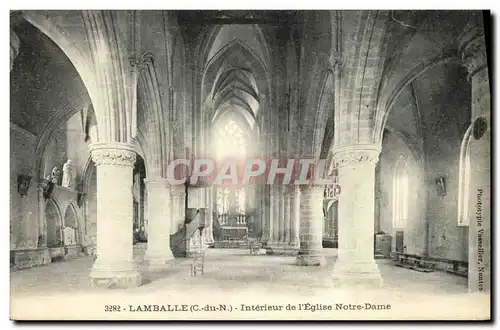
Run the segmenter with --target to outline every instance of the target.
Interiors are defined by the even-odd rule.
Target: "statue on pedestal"
[[[72,166],[72,162],[69,158],[65,164],[64,163],[63,170],[63,175],[62,182],[61,186],[64,187],[68,188],[72,188],[73,182]]]

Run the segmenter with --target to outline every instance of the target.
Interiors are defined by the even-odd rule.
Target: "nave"
[[[391,304],[392,312],[401,311],[401,318],[455,319],[460,318],[467,319],[483,310],[489,297],[479,294],[467,294],[467,279],[442,272],[423,273],[392,266],[390,261],[382,259],[377,261],[384,283],[380,289],[345,289],[332,287],[331,272],[337,257],[337,249],[322,249],[328,263],[323,267],[301,267],[295,265],[295,257],[268,255],[262,252],[258,255],[250,255],[246,249],[209,249],[206,254],[204,275],[194,276],[190,274],[191,259],[177,259],[171,268],[153,272],[146,267],[140,267],[144,285],[140,287],[117,291],[91,286],[87,278],[93,261],[88,256],[38,267],[11,272],[12,309],[20,306],[30,309],[30,318],[56,318],[63,313],[69,319],[81,317],[106,317],[112,319],[119,316],[104,312],[104,305],[119,303],[123,306],[149,304],[189,304],[198,303],[200,307],[221,303],[236,306],[247,304],[323,304],[351,303]],[[276,318],[297,317],[320,319],[340,319],[349,316],[343,313],[328,313],[320,311],[299,311],[281,315],[274,313],[271,317]],[[187,317],[180,312],[168,314],[159,312],[129,313],[125,316],[131,319],[166,319]],[[391,318],[390,314],[382,310],[358,314],[355,318]],[[141,265],[145,250],[145,244],[136,244],[134,250],[135,260]],[[53,305],[54,314],[37,315],[37,306]],[[252,319],[252,314],[232,312],[231,317]],[[210,314],[200,312],[189,314],[189,318],[209,318]],[[48,312],[45,307],[39,311]],[[443,308],[443,303],[451,308]]]

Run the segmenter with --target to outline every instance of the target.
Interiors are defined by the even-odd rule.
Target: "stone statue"
[[[60,175],[60,171],[59,171],[58,167],[55,166],[52,171],[51,174],[48,175],[46,179],[48,179],[46,180],[55,184],[58,184]]]
[[[72,162],[69,158],[68,161],[64,164],[63,169],[62,187],[71,188],[72,188],[73,184],[72,164]]]

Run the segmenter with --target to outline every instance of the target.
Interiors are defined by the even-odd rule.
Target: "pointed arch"
[[[94,68],[88,54],[89,49],[82,49],[77,41],[79,39],[72,38],[70,33],[60,25],[51,20],[49,14],[43,14],[43,11],[33,10],[26,10],[21,12],[23,18],[43,33],[55,43],[69,59],[82,79],[93,103],[98,99],[98,90],[95,89],[95,83]]]
[[[330,112],[334,110],[334,90],[333,75],[330,70],[321,71],[322,78],[319,80],[323,82],[321,85],[321,91],[313,87],[309,95],[308,104],[314,103],[315,98],[317,101],[316,106],[306,109],[302,133],[302,148],[301,148],[303,156],[308,157],[319,158],[321,153],[321,149]]]
[[[80,223],[78,215],[73,201],[67,205],[64,215],[63,226],[63,233],[62,233],[64,245],[75,245],[80,243],[80,233],[79,235],[80,227]]]
[[[144,116],[140,122],[144,122],[145,127],[142,136],[147,142],[147,148],[144,150],[147,155],[148,162],[146,164],[151,175],[155,177],[163,177],[164,165],[168,160],[170,143],[169,141],[168,125],[166,125],[162,98],[160,93],[156,67],[154,60],[154,56],[150,53],[145,53],[141,59],[141,67],[138,85],[138,90],[144,112],[139,112]]]
[[[208,62],[225,47],[235,41],[248,44],[249,48],[254,49],[255,54],[264,64],[265,68],[270,69],[271,61],[269,46],[263,33],[259,26],[255,24],[252,25],[216,25],[212,28],[207,30],[198,49],[202,51],[197,53],[204,55],[201,58],[204,64],[210,63]],[[246,35],[248,31],[252,35]],[[236,35],[240,37],[235,38]]]
[[[60,207],[58,202],[54,198],[50,198],[46,201],[45,210],[45,217],[47,225],[46,228],[46,237],[47,247],[58,247],[62,245],[62,239],[63,215]]]
[[[388,93],[386,92],[390,86],[385,86],[380,89],[378,100],[377,109],[375,114],[374,125],[373,138],[376,143],[382,143],[383,132],[387,122],[389,115],[395,102],[404,89],[422,74],[436,66],[449,63],[457,63],[458,58],[455,52],[443,52],[443,53],[429,59],[420,62],[412,68],[408,70],[404,76],[400,78],[398,82],[393,84],[392,90]]]
[[[254,50],[240,39],[235,39],[223,47],[211,58],[205,63],[202,81],[202,100],[205,100],[211,93],[213,99],[213,89],[222,74],[231,69],[238,69],[249,78],[245,79],[254,90],[256,89],[257,95],[264,93],[270,94],[271,79],[266,65]]]

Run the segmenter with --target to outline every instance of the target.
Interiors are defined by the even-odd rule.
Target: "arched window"
[[[397,162],[394,169],[393,180],[393,228],[401,229],[405,229],[407,225],[408,214],[409,180],[407,168],[407,163],[405,155],[401,154]]]
[[[226,159],[230,158],[243,160],[247,152],[247,141],[245,132],[233,119],[229,119],[219,124],[215,132],[216,158],[218,162],[222,162]],[[245,213],[246,196],[244,188],[237,188],[217,187],[217,210],[219,214],[237,213],[241,214]]]
[[[217,191],[217,212],[219,215],[223,215],[228,213],[229,209],[229,189],[227,188],[218,188]]]
[[[247,143],[244,132],[238,124],[234,120],[230,119],[223,124],[219,126],[215,133],[216,149],[216,158],[219,160],[223,160],[229,157],[234,158],[243,157],[246,155],[247,147]]]
[[[472,136],[472,124],[467,130],[462,141],[460,152],[459,171],[459,180],[458,203],[458,226],[469,226],[469,209],[468,209],[470,177],[471,166],[470,161],[470,143]]]
[[[245,196],[245,191],[243,188],[239,188],[241,189],[236,190],[237,201],[238,205],[238,213],[240,214],[244,214],[245,212],[245,201],[246,203]]]

